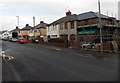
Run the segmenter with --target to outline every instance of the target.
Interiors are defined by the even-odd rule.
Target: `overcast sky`
[[[78,14],[91,11],[97,12],[98,10],[98,0],[0,0],[0,30],[10,30],[14,29],[17,25],[17,17],[15,16],[19,16],[19,27],[22,28],[27,24],[30,24],[28,25],[33,26],[33,16],[35,16],[35,19],[36,25],[42,20],[48,24],[60,18],[65,16],[65,12],[69,10],[73,13],[71,14]],[[115,18],[115,15],[118,19],[118,1],[120,1],[120,0],[101,0],[101,9],[102,14],[103,14],[107,15],[107,11],[108,11],[108,15],[111,16],[112,16],[112,13]]]

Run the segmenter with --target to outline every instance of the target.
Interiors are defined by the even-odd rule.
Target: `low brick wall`
[[[32,40],[29,40],[26,42],[31,43],[32,43]]]
[[[71,48],[80,49],[80,42],[70,42],[70,46]]]
[[[113,46],[111,42],[106,42],[108,43],[104,43],[103,46],[103,51],[108,52],[106,51],[110,52],[108,51],[114,51],[114,50]],[[101,47],[101,44],[97,44],[96,46],[96,50],[99,51],[100,51]]]
[[[39,41],[39,44],[51,45],[52,46],[62,47],[66,48],[67,46],[67,42],[61,43],[53,42],[49,42]]]
[[[103,50],[113,51],[114,49],[111,42],[107,42],[109,43],[103,44]]]

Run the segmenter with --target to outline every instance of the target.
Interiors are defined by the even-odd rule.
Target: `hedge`
[[[63,39],[57,38],[53,38],[48,41],[51,42],[63,43],[66,41],[67,41],[67,39]]]

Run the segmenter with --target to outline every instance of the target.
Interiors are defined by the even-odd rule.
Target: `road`
[[[116,63],[103,62],[101,61],[93,60],[85,58],[81,58],[80,56],[75,56],[67,52],[56,50],[47,49],[46,46],[38,44],[21,44],[12,42],[4,41],[3,42],[2,44],[3,48],[4,52],[5,50],[6,55],[12,56],[15,58],[11,60],[2,60],[2,80],[5,81],[117,81],[118,79],[118,64]]]

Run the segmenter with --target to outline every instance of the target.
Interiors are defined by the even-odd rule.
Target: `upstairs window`
[[[68,22],[64,23],[64,28],[67,29],[67,23]]]
[[[71,22],[71,29],[74,29],[74,22]]]

